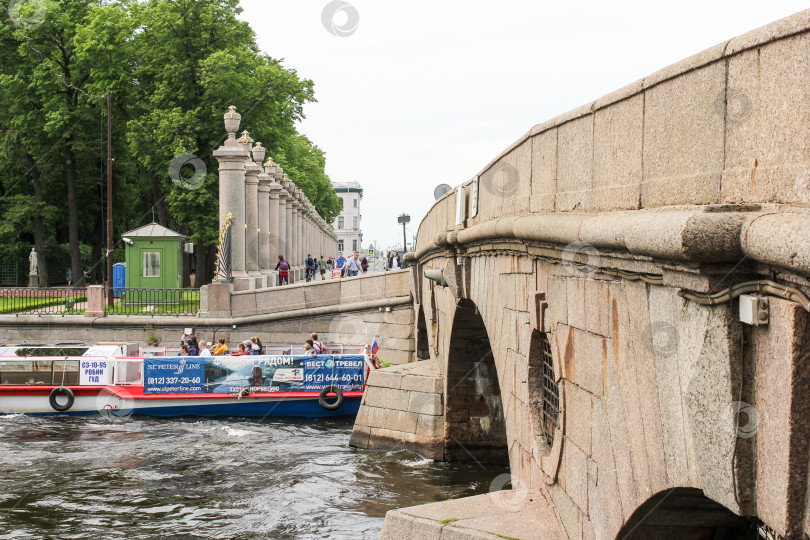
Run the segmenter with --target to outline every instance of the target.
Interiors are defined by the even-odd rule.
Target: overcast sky
[[[306,105],[306,118],[298,128],[326,152],[326,172],[333,181],[359,181],[365,190],[361,206],[365,248],[371,241],[383,248],[402,242],[402,229],[396,219],[403,211],[411,215],[408,242],[433,202],[433,189],[442,182],[454,186],[468,179],[532,126],[586,103],[675,62],[725,40],[807,8],[807,0],[654,2],[510,1],[350,0],[324,23],[324,9],[341,7],[326,0],[242,0],[244,19],[250,22],[262,50],[315,82],[316,103]]]

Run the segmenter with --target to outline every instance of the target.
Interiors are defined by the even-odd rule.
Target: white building
[[[363,195],[363,189],[358,182],[333,182],[332,185],[338,195],[343,201],[343,210],[333,224],[338,240],[338,249],[348,256],[348,254],[362,249],[362,233],[360,227],[361,216],[360,209],[360,201]]]

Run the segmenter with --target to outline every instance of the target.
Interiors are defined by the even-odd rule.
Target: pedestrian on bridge
[[[275,268],[279,273],[278,276],[278,286],[289,284],[289,275],[290,265],[285,259],[283,255],[278,255],[278,262]]]
[[[338,257],[335,261],[335,268],[339,270],[341,275],[342,276],[345,271],[345,266],[347,262],[347,259],[343,256],[343,252],[341,250],[338,255]]]
[[[305,259],[306,277],[305,276],[306,282],[310,282],[314,279],[316,264],[315,259],[309,253]]]
[[[365,273],[362,267],[362,264],[359,258],[359,252],[355,251],[352,258],[348,260],[345,266],[345,272],[348,277],[352,277],[357,276],[360,272]]]
[[[327,263],[321,254],[320,258],[317,263],[321,278],[321,280],[326,280],[325,275],[327,267]]]
[[[386,271],[391,270],[397,270],[402,268],[402,263],[401,259],[398,255],[397,251],[392,251],[387,260]]]

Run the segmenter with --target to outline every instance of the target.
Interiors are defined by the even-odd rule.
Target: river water
[[[483,493],[506,468],[473,464],[436,463],[405,452],[362,451],[348,447],[353,419],[285,420],[194,419],[135,419],[113,424],[101,417],[35,417],[17,415],[0,417],[0,538],[202,538],[343,539],[377,538],[386,510]]]

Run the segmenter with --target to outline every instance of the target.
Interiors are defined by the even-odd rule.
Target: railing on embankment
[[[113,288],[113,305],[108,305],[106,301],[109,290],[97,286],[104,300],[97,309],[104,310],[99,315],[194,316],[200,311],[200,291],[196,289],[149,288]],[[0,315],[88,315],[88,287],[45,287],[39,288],[16,287],[12,288],[0,288]]]
[[[91,343],[110,342],[157,343],[162,346],[178,346],[180,337],[188,327],[205,341],[216,342],[221,336],[231,345],[259,335],[265,344],[284,344],[283,350],[298,350],[313,331],[317,333],[321,341],[347,347],[368,345],[377,340],[381,360],[395,364],[411,362],[414,356],[414,318],[409,271],[402,270],[336,280],[249,291],[234,292],[232,285],[222,284],[205,285],[199,292],[200,312],[193,306],[184,313],[183,296],[180,311],[171,312],[163,299],[150,296],[134,298],[125,291],[115,305],[132,303],[128,311],[139,315],[128,316],[105,309],[105,290],[100,284],[86,288],[87,306],[83,316],[66,316],[25,312],[0,315],[0,343]]]
[[[12,288],[0,288],[0,314],[16,314],[20,313],[35,314],[80,315],[84,313],[87,296],[85,288],[72,288],[68,287],[52,288],[27,288],[16,287]]]
[[[198,314],[200,307],[200,289],[147,288],[114,288],[113,292],[114,302],[110,307],[105,301],[105,314],[110,315],[192,316]],[[110,290],[106,290],[107,295]]]

